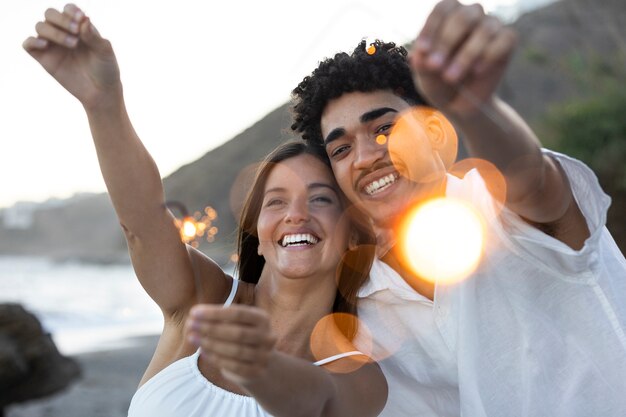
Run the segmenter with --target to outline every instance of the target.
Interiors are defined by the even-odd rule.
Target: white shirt
[[[376,260],[368,282],[360,289],[359,316],[374,338],[374,358],[390,353],[380,364],[389,384],[389,398],[381,416],[541,417],[625,417],[626,411],[626,262],[604,225],[610,200],[602,191],[593,172],[580,162],[561,154],[545,151],[561,164],[569,180],[575,198],[586,220],[591,234],[582,249],[577,251],[532,227],[504,207],[499,217],[495,215],[496,207],[477,172],[469,172],[462,181],[450,175],[446,195],[467,200],[480,209],[488,223],[486,250],[478,269],[462,283],[447,286],[436,285],[434,303],[416,293],[386,264]],[[363,330],[355,342],[362,349],[366,336]]]
[[[200,348],[195,353],[174,362],[159,372],[142,385],[136,392],[132,398],[127,417],[272,417],[258,403],[255,398],[242,395],[226,390],[214,384],[202,375],[198,366]],[[320,366],[348,356],[363,355],[357,351],[351,351],[342,353],[317,361],[313,365]],[[238,287],[238,280],[234,279],[229,297],[223,307],[231,306]]]

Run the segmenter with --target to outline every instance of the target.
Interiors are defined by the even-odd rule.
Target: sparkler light
[[[187,209],[182,203],[175,201],[165,202],[165,206],[169,208],[175,208],[182,214],[182,219],[175,218],[174,222],[180,232],[181,240],[185,243],[189,244],[194,247],[199,247],[198,239],[206,235],[207,242],[213,242],[218,232],[218,228],[211,224],[217,217],[217,213],[212,207],[208,206],[204,209],[204,215],[197,211],[193,215],[189,215]]]
[[[412,269],[414,273],[424,279],[434,283],[449,284],[463,280],[475,270],[483,254],[485,241],[485,223],[478,211],[464,201],[451,198],[436,198],[418,206],[406,218],[401,228],[400,244],[405,264]]]

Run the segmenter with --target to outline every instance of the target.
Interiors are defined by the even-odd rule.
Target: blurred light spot
[[[386,144],[387,143],[387,139],[386,135],[381,135],[383,134],[376,136],[376,140],[377,144],[382,145]]]
[[[376,50],[376,46],[374,44],[371,44],[366,48],[366,52],[370,55],[371,55],[375,54]]]
[[[474,158],[467,158],[455,163],[449,170],[450,174],[454,175],[462,179],[471,170],[477,170],[484,182],[491,195],[497,203],[495,207],[496,213],[500,212],[506,201],[507,187],[505,177],[494,164],[485,160]]]
[[[446,173],[446,169],[452,165],[457,157],[458,145],[458,137],[452,125],[444,115],[431,107],[423,106],[414,106],[400,114],[395,122],[388,139],[388,147],[390,159],[400,174],[414,182],[423,183],[439,180]],[[438,158],[433,158],[435,152]]]
[[[193,244],[197,239],[206,235],[206,241],[211,242],[215,241],[215,236],[218,232],[218,228],[212,225],[213,220],[217,219],[217,212],[211,207],[206,207],[202,212],[196,211],[193,216],[186,215],[181,219],[175,218],[174,221],[175,225],[180,231],[181,240],[185,243],[192,244],[193,247],[198,247],[199,244]],[[185,206],[178,202],[168,202],[167,206],[176,206],[182,211],[186,213]]]
[[[349,329],[356,325],[361,326],[363,325],[356,316],[345,313],[332,313],[320,319],[312,331],[310,341],[311,351],[316,361],[322,360],[342,352],[347,352],[357,350],[352,344],[338,329]],[[332,372],[341,373],[348,373],[356,370],[371,360],[367,357],[362,355],[353,356],[326,364],[324,368]],[[371,348],[366,346],[359,346],[359,350],[367,355]],[[369,340],[371,343],[371,336]]]
[[[192,239],[196,237],[197,229],[196,225],[193,219],[194,218],[186,218],[184,219],[183,220],[183,224],[181,229],[184,239]]]
[[[420,205],[409,213],[402,228],[402,234],[400,242],[405,263],[420,277],[431,282],[446,284],[454,283],[464,279],[475,270],[483,254],[485,235],[485,227],[483,219],[474,208],[464,201],[450,198],[437,198]]]

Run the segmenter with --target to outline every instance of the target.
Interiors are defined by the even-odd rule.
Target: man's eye
[[[378,136],[378,134],[382,134],[389,133],[392,127],[393,127],[393,123],[389,123],[384,125],[383,125],[376,130],[375,132]]]
[[[349,148],[349,146],[347,145],[341,145],[331,151],[330,156],[332,158],[337,157],[341,155],[346,152]]]

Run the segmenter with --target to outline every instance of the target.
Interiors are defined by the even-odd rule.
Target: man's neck
[[[430,300],[434,300],[435,288],[435,284],[429,281],[424,280],[423,278],[416,274],[401,261],[402,258],[397,245],[393,247],[382,257],[379,259],[387,264],[398,273],[409,286],[417,292]]]
[[[396,219],[395,224],[377,227],[375,227],[377,238],[377,257],[391,267],[417,292],[431,300],[434,299],[435,286],[432,282],[425,280],[414,272],[407,266],[406,261],[402,261],[404,255],[401,252],[401,245],[397,244],[397,237],[402,235],[398,229],[403,226],[402,216],[399,216],[400,220]],[[408,213],[413,206],[435,198],[444,197],[446,192],[447,178],[445,176],[439,181],[434,182],[422,188],[420,194],[413,199],[413,204],[406,208]]]

